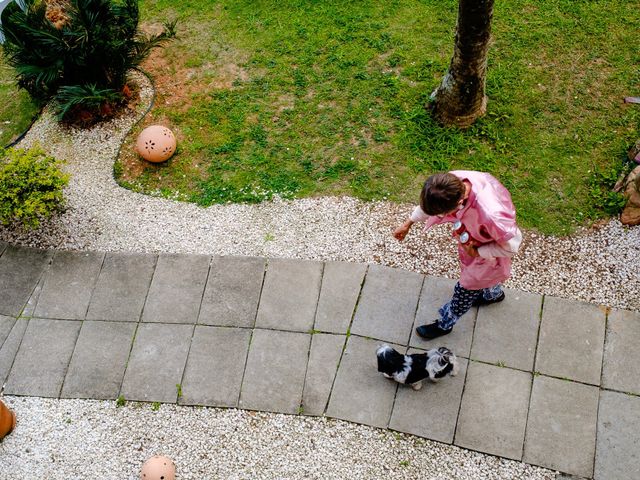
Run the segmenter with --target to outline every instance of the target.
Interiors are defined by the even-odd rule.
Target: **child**
[[[401,242],[415,222],[425,222],[425,230],[436,224],[461,221],[461,225],[454,234],[459,240],[458,250],[461,269],[460,279],[455,286],[451,300],[439,309],[440,318],[433,323],[417,327],[416,334],[428,340],[450,333],[455,323],[473,306],[486,305],[504,300],[505,296],[500,284],[510,276],[511,258],[518,250],[523,236],[516,224],[516,212],[508,190],[490,174],[476,171],[454,171],[432,175],[426,180],[420,196],[420,205],[415,208],[409,219],[394,231],[394,237]]]

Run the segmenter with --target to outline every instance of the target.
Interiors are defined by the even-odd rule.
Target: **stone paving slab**
[[[456,377],[447,376],[435,383],[424,380],[422,390],[414,391],[411,387],[399,386],[396,397],[389,428],[399,431],[446,443],[453,443],[455,431],[468,363],[466,359],[460,358],[460,371]],[[411,349],[408,353],[419,353],[420,351]]]
[[[21,314],[21,317],[34,317],[35,308],[36,308],[38,300],[44,284],[44,274],[38,282],[31,294]]]
[[[8,246],[0,258],[0,303],[0,314],[17,317],[22,311],[36,285],[44,272],[48,268],[53,252],[20,247]]]
[[[8,376],[21,343],[29,321],[28,319],[20,318],[14,322],[11,330],[0,347],[0,385],[3,385]]]
[[[443,337],[428,341],[421,338],[415,333],[415,328],[420,325],[431,323],[439,318],[438,309],[451,299],[456,280],[427,276],[424,281],[417,313],[411,334],[410,346],[422,349],[429,349],[442,346],[449,348],[459,357],[469,357],[478,308],[473,308],[462,317],[458,321],[451,333]]]
[[[639,346],[640,334],[640,312],[613,310],[608,317],[606,338],[604,352],[602,382],[604,387],[629,393],[640,394],[640,350]]]
[[[168,324],[148,324],[140,323],[138,328],[121,389],[121,395],[128,400],[173,403],[177,402],[178,386],[181,382],[194,327],[190,325]]]
[[[381,342],[352,335],[347,340],[347,345],[342,357],[327,410],[327,416],[382,428],[386,428],[391,416],[397,383],[386,378],[377,372],[377,366],[376,351]],[[398,350],[404,352],[404,348],[393,345]]]
[[[377,265],[371,265],[368,270],[358,306],[350,333],[398,344],[406,344],[410,336],[424,276],[416,273]]]
[[[319,331],[345,334],[351,323],[367,268],[367,264],[356,264],[344,262],[326,262],[324,270],[314,329]]]
[[[104,254],[96,252],[81,252],[57,251],[54,256],[50,267],[44,276],[42,289],[39,294],[33,316],[52,319],[72,319],[81,320],[85,318],[93,290],[104,259]]]
[[[586,303],[552,297],[545,297],[541,323],[535,370],[543,374],[598,385],[600,381],[606,318],[604,312],[598,306]]]
[[[537,375],[534,379],[526,435],[523,461],[572,474],[587,477],[592,477],[593,469],[599,391],[598,387]]]
[[[542,304],[542,296],[505,288],[506,299],[500,303],[479,308],[475,328],[471,353],[471,358],[490,363],[499,364],[517,369],[529,371],[533,370]]]
[[[214,257],[202,302],[198,323],[209,325],[244,327],[250,328],[254,326],[263,280],[266,262],[264,258],[246,257]]]
[[[7,243],[0,240],[0,257],[4,251],[8,246],[8,244]]]
[[[107,253],[94,290],[86,318],[90,320],[138,321],[140,317],[152,277],[156,261],[156,256],[147,254],[135,254]]]
[[[82,325],[60,396],[66,398],[117,399],[123,379],[137,324],[129,322],[84,321]]]
[[[237,407],[251,334],[251,330],[238,328],[199,326],[195,328],[182,384],[183,395],[179,400],[179,404],[227,407]]]
[[[455,438],[455,445],[516,460],[522,459],[523,446],[532,379],[532,375],[526,372],[474,362],[469,363]]]
[[[281,259],[270,259],[267,267],[262,294],[259,305],[256,322],[256,327],[261,328],[308,332],[313,328],[322,275],[323,263],[314,261]]]
[[[7,394],[58,398],[67,369],[82,322],[74,321],[39,319],[31,319],[28,324],[7,381],[5,392]]]
[[[162,254],[158,258],[155,270],[143,310],[142,321],[147,322],[195,324],[197,322],[201,301],[207,278],[211,257],[203,255]]]
[[[316,333],[312,337],[302,402],[303,413],[310,415],[322,415],[325,411],[345,343],[345,336],[328,334]]]
[[[301,403],[311,335],[299,333],[256,329],[253,333],[250,346],[239,403],[239,407],[249,409],[293,414],[298,413]]]
[[[14,317],[10,317],[2,315],[0,315],[0,349],[4,342],[9,335],[14,325],[16,320]]]
[[[594,476],[596,480],[636,480],[640,478],[640,397],[607,391],[601,391],[598,415],[597,440],[595,468]]]

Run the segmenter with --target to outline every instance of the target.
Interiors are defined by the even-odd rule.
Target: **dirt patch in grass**
[[[190,106],[190,99],[193,95],[216,90],[232,89],[240,82],[247,82],[250,78],[248,72],[242,67],[234,63],[206,63],[199,67],[187,67],[183,60],[168,59],[162,51],[155,51],[145,63],[145,66],[153,76],[155,80],[157,95],[163,97],[166,105],[184,110]]]
[[[145,70],[149,72],[154,82],[156,107],[160,105],[185,111],[189,108],[191,95],[197,90],[197,86],[193,85],[192,80],[195,74],[194,69],[187,67],[183,64],[175,62],[170,62],[162,50],[155,50],[142,65]]]
[[[295,107],[295,96],[292,94],[283,94],[278,97],[274,105],[278,112],[282,112],[286,110],[293,110]]]
[[[188,45],[177,45],[176,49],[155,49],[141,66],[152,75],[156,92],[156,102],[158,106],[175,109],[182,112],[188,111],[192,104],[192,98],[196,95],[218,90],[233,89],[237,84],[249,81],[250,77],[249,73],[242,65],[247,59],[248,55],[228,47],[219,52],[214,62],[205,62],[198,66],[188,66],[187,61],[189,55],[181,53],[184,48],[188,49]],[[152,33],[162,27],[157,24],[146,24],[141,27],[144,31]]]
[[[209,86],[218,89],[232,89],[237,81],[244,82],[249,81],[249,74],[245,69],[233,63],[227,63],[214,70],[218,73],[209,84]],[[211,68],[216,66],[208,64]]]

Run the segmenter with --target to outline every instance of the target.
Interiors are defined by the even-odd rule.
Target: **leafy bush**
[[[623,194],[613,190],[614,185],[619,177],[622,167],[617,168],[601,169],[595,169],[591,174],[588,180],[589,186],[589,194],[593,201],[595,207],[610,215],[617,215],[624,207],[627,200]]]
[[[30,150],[16,149],[9,149],[5,151],[0,151],[0,223],[5,225],[20,224],[27,228],[38,228],[41,220],[49,217],[55,212],[61,210],[63,203],[63,188],[67,185],[69,176],[61,171],[57,160],[45,154],[42,150],[35,148]]]
[[[9,64],[15,68],[19,86],[27,90],[34,99],[44,103],[53,98],[58,105],[57,112],[60,118],[80,107],[95,111],[105,103],[112,104],[125,99],[127,74],[130,69],[138,67],[154,48],[175,36],[175,22],[166,24],[164,30],[156,35],[145,35],[138,30],[139,15],[138,0],[30,0],[24,0],[24,11],[15,1],[3,11],[1,28],[6,38],[2,48]]]
[[[116,104],[123,99],[121,95],[112,89],[101,89],[93,85],[76,85],[72,86],[63,86],[59,88],[56,97],[58,108],[58,118],[62,119],[70,112],[79,108],[101,113],[111,109],[107,106]],[[108,117],[110,115],[100,115]]]

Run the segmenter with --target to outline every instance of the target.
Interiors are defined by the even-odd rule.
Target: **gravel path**
[[[78,479],[138,480],[140,468],[146,459],[156,454],[168,455],[176,463],[179,480],[231,479],[436,479],[440,480],[495,479],[553,479],[555,474],[547,470],[406,435],[331,419],[321,419],[252,412],[230,409],[196,408],[161,405],[157,411],[151,404],[131,404],[117,409],[114,402],[7,397],[6,402],[15,409],[20,419],[20,427],[0,444],[0,478],[4,480],[29,480],[34,479],[63,480]]]
[[[133,478],[143,459],[156,453],[166,453],[176,459],[182,478],[337,478],[554,478],[548,471],[406,436],[336,421],[237,411],[166,406],[155,412],[147,405],[115,410],[113,402],[105,402],[8,398],[21,419],[20,428],[0,446],[0,479],[61,478],[87,478],[93,475],[105,479]],[[447,227],[437,227],[423,235],[416,227],[402,244],[391,238],[391,230],[407,216],[413,206],[381,202],[366,203],[350,198],[319,198],[290,201],[276,200],[258,205],[224,205],[202,208],[195,205],[137,194],[118,187],[113,178],[112,166],[122,140],[137,118],[122,118],[85,132],[63,130],[45,113],[19,145],[25,147],[40,143],[53,155],[64,160],[72,177],[66,192],[69,207],[63,215],[47,223],[37,232],[22,234],[0,227],[0,239],[14,243],[45,248],[111,251],[166,252],[247,255],[379,263],[443,277],[457,278],[458,270],[455,247]],[[606,224],[567,238],[553,238],[526,232],[523,249],[514,262],[513,276],[506,286],[532,292],[582,300],[620,308],[640,310],[640,227],[625,228],[615,219]],[[151,98],[151,88],[143,77],[143,98],[137,114],[138,119]]]

